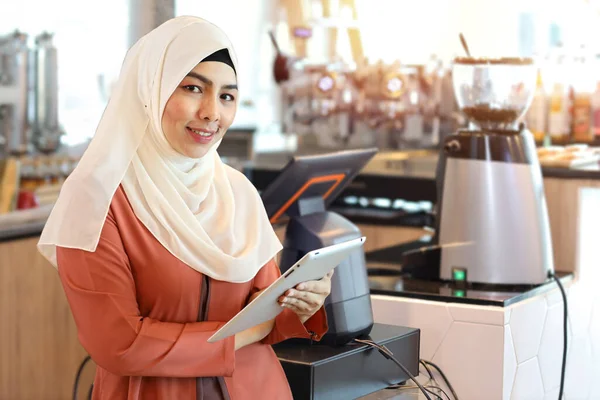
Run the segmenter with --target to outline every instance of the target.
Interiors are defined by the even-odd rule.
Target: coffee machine
[[[459,107],[469,120],[469,126],[447,137],[442,144],[436,173],[437,193],[436,225],[432,245],[403,253],[403,267],[415,277],[447,281],[501,285],[534,285],[544,283],[553,271],[553,256],[548,216],[541,172],[533,136],[520,120],[530,105],[535,87],[537,69],[532,59],[510,58],[491,59],[457,58],[453,64],[453,87]]]

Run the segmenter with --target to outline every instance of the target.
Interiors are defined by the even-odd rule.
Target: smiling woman
[[[222,49],[209,56],[196,66],[185,77],[169,99],[166,105],[162,121],[162,128],[168,142],[178,153],[191,158],[201,158],[207,153],[209,149],[221,140],[233,121],[237,108],[237,87],[235,70],[227,50]]]
[[[127,54],[120,75],[94,137],[77,166],[65,182],[38,244],[39,250],[57,269],[77,326],[79,339],[97,365],[93,399],[254,399],[292,399],[291,392],[281,365],[270,345],[292,337],[319,340],[328,329],[323,303],[331,288],[330,276],[301,284],[278,302],[284,310],[276,318],[214,343],[206,340],[281,275],[274,258],[282,247],[270,223],[258,191],[243,174],[222,162],[217,150],[237,111],[237,59],[231,43],[223,31],[204,19],[186,16],[169,20],[137,41]]]

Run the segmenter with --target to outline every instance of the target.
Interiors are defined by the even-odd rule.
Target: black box
[[[354,399],[410,379],[393,361],[386,358],[377,350],[365,345],[354,343],[336,347],[318,344],[300,344],[291,341],[278,344],[273,347],[284,369],[295,400],[343,400]],[[415,376],[419,375],[420,343],[420,330],[398,326],[385,325],[376,323],[367,339],[386,346],[403,366]]]

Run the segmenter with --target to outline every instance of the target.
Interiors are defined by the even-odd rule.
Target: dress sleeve
[[[265,344],[275,344],[290,338],[301,338],[312,339],[316,341],[320,341],[323,335],[327,332],[328,328],[326,313],[324,307],[321,307],[316,313],[303,324],[295,312],[286,308],[276,317],[274,326],[270,334],[261,341]],[[255,277],[251,295],[267,287],[281,275],[280,270],[275,260],[270,260],[258,273]]]
[[[219,322],[176,323],[163,321],[141,316],[136,299],[135,283],[127,256],[113,215],[109,212],[95,253],[79,249],[57,248],[58,269],[60,278],[76,323],[81,344],[99,366],[114,374],[124,376],[198,377],[207,376],[232,376],[235,362],[234,336],[214,343],[208,343],[207,339],[225,323]]]

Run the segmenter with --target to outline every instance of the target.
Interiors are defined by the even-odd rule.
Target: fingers
[[[323,306],[326,297],[330,294],[331,286],[331,278],[333,274],[333,270],[332,270],[321,279],[316,281],[309,281],[298,284],[296,288],[288,290],[279,300],[280,304],[285,307],[291,309],[298,314],[312,314],[321,307]]]
[[[307,291],[300,291],[292,289],[285,294],[284,299],[296,299],[300,300],[309,305],[317,308],[321,306],[324,301],[325,296],[324,295]]]
[[[314,293],[322,295],[328,295],[330,291],[331,285],[329,281],[307,281],[309,282],[304,282],[296,286],[297,291]]]
[[[307,302],[298,298],[287,296],[280,300],[280,304],[284,307],[292,309],[295,312],[299,314],[305,314],[313,312],[317,307],[316,305],[307,303]]]
[[[300,291],[306,291],[320,294],[329,295],[331,287],[331,283],[330,279],[334,271],[330,271],[327,275],[320,280],[316,281],[309,281],[301,283],[296,286],[296,289]]]
[[[307,311],[303,309],[301,309],[293,305],[289,304],[282,304],[283,307],[286,308],[290,309],[292,311],[300,317],[301,321],[304,316],[309,316],[313,313],[311,311]]]

